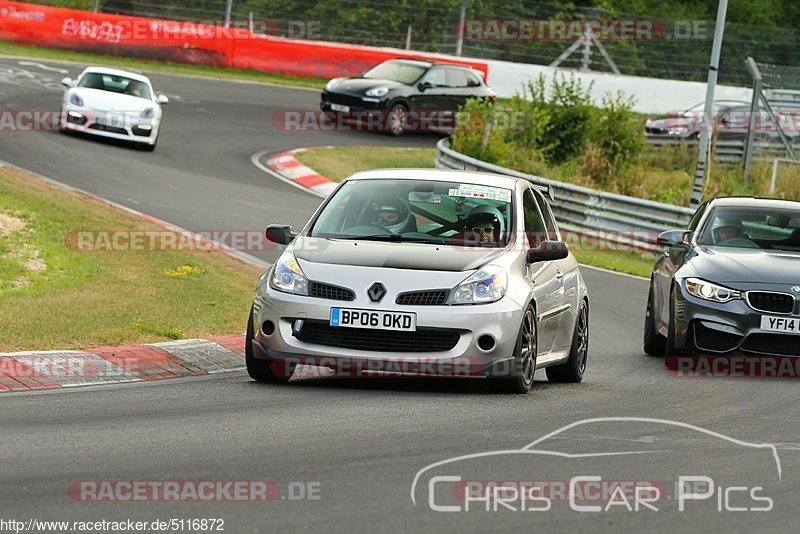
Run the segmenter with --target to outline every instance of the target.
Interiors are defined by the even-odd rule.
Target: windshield
[[[400,61],[387,61],[375,67],[363,75],[364,78],[390,80],[410,85],[420,78],[428,68],[421,65]]]
[[[705,225],[698,241],[700,245],[734,248],[746,248],[772,250],[800,251],[800,204],[797,210],[762,208],[719,207],[714,209]]]
[[[512,232],[512,191],[508,189],[464,183],[417,180],[387,180],[350,181],[343,186],[323,209],[312,227],[310,236],[337,239],[361,239],[391,242],[415,242],[441,245],[501,247],[506,245]]]
[[[86,73],[80,80],[77,87],[94,89],[129,95],[146,99],[152,99],[150,88],[146,83],[125,77],[98,73]]]

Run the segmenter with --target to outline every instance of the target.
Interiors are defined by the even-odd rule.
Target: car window
[[[77,87],[83,88],[94,89],[123,94],[148,99],[153,99],[148,84],[138,80],[134,80],[126,77],[107,74],[95,73],[86,73],[78,82]]]
[[[691,231],[695,231],[696,230],[703,215],[708,205],[709,204],[705,203],[699,207],[692,217],[690,221],[688,229]]]
[[[417,242],[457,246],[468,244],[484,246],[505,246],[513,234],[513,195],[510,189],[475,184],[418,180],[354,180],[344,184],[322,210],[313,225],[310,234],[313,238],[354,239],[365,238],[395,242]]]
[[[525,231],[531,247],[536,248],[543,242],[548,240],[547,229],[537,203],[531,190],[526,190],[523,199],[523,204]]]
[[[400,61],[387,61],[378,65],[363,75],[364,78],[381,79],[396,81],[401,83],[412,84],[424,74],[426,67],[422,65]]]
[[[704,225],[698,240],[700,245],[730,248],[745,248],[773,250],[800,251],[800,206],[796,209],[781,209],[762,207],[745,207],[721,206],[713,209]]]
[[[446,82],[448,87],[457,88],[465,88],[469,86],[467,74],[463,69],[446,69]]]
[[[533,193],[544,219],[544,221],[547,231],[548,239],[555,241],[560,241],[560,235],[553,215],[549,205],[542,195],[542,194],[534,191]]]
[[[440,68],[434,68],[430,69],[423,79],[423,83],[424,82],[430,83],[432,87],[446,87],[447,83],[445,70]]]
[[[479,87],[482,85],[481,81],[478,76],[470,72],[465,72],[466,77],[467,75],[468,83],[468,87]]]

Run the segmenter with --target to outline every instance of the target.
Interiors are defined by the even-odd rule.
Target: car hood
[[[706,246],[699,248],[696,256],[691,259],[690,263],[697,272],[699,276],[710,281],[721,283],[764,283],[800,285],[800,253],[796,253],[784,251],[772,251],[726,248]]]
[[[79,95],[84,102],[85,107],[98,111],[131,112],[140,112],[148,108],[158,108],[157,104],[151,100],[113,92],[86,88],[76,88],[69,91],[73,94]]]
[[[368,241],[354,241],[307,237],[298,237],[293,244],[292,250],[296,258],[314,263],[415,270],[457,272],[474,270],[503,255],[505,249],[488,249],[455,247],[413,243],[388,243]]]
[[[370,89],[380,87],[388,87],[390,90],[405,86],[402,83],[390,80],[369,78],[348,78],[341,81],[332,88],[331,92],[345,93],[350,94],[360,94],[365,92]]]

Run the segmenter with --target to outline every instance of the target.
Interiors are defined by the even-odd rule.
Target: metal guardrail
[[[558,223],[568,229],[577,227],[589,230],[591,235],[598,239],[645,247],[650,250],[661,250],[656,241],[658,232],[670,229],[687,227],[693,213],[691,209],[617,194],[599,191],[524,173],[484,162],[452,150],[447,139],[442,139],[437,145],[438,150],[436,160],[436,168],[467,170],[493,173],[525,179],[535,184],[552,188],[555,199],[551,204]]]
[[[715,160],[720,163],[736,165],[742,162],[745,154],[746,146],[746,139],[744,135],[738,137],[716,139],[713,144]],[[776,140],[762,140],[754,142],[754,161],[761,161],[770,162],[776,157],[785,158],[787,153],[786,147],[780,142]],[[698,143],[697,139],[691,139],[654,135],[646,137],[646,144],[652,147],[670,146],[669,147],[683,146],[696,152]],[[799,145],[795,140],[793,146]]]

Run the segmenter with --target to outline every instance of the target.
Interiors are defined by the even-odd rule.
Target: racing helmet
[[[408,205],[402,198],[394,195],[387,195],[378,198],[372,202],[370,207],[372,214],[372,223],[381,226],[394,233],[400,232],[408,226],[411,215]]]

